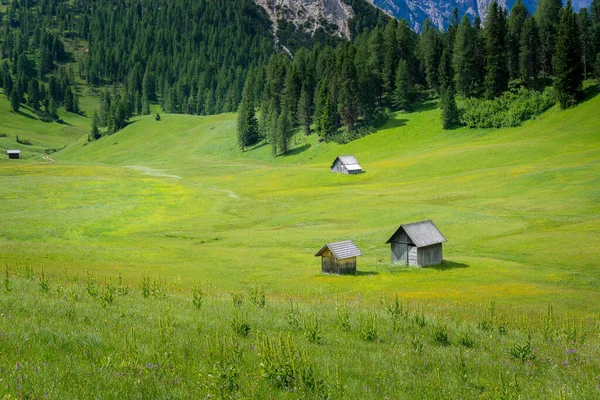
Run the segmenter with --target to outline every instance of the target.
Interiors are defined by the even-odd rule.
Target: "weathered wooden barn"
[[[347,174],[357,174],[362,173],[362,169],[357,160],[354,156],[338,156],[336,158],[331,166],[331,171],[333,172]]]
[[[363,254],[352,240],[343,241],[325,244],[314,256],[322,256],[322,273],[339,274],[352,274],[356,273],[356,257]]]
[[[7,150],[6,153],[9,159],[19,159],[20,157],[20,150]]]
[[[421,266],[421,267],[441,264],[443,261],[442,243],[446,242],[447,240],[431,220],[424,221],[401,225],[385,244],[391,244],[391,263],[413,266]]]

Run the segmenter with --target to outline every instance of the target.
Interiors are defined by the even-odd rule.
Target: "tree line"
[[[372,29],[365,29],[350,42],[343,42],[335,46],[317,44],[311,48],[300,48],[292,59],[280,54],[273,55],[265,67],[252,70],[245,83],[238,118],[238,145],[243,149],[263,140],[271,144],[273,155],[286,154],[295,131],[300,128],[307,135],[314,131],[324,139],[359,136],[387,118],[387,110],[409,110],[420,101],[439,97],[444,129],[458,124],[457,98],[496,100],[508,91],[539,91],[553,85],[559,105],[564,108],[574,104],[580,99],[583,80],[600,72],[600,6],[598,0],[593,0],[589,11],[585,8],[574,14],[570,0],[563,8],[561,0],[541,0],[534,15],[518,0],[508,14],[495,0],[490,6],[484,24],[477,16],[472,20],[466,15],[460,19],[455,9],[448,31],[442,32],[426,20],[419,35],[411,30],[406,21],[390,19]]]

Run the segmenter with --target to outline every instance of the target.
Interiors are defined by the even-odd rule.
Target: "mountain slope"
[[[460,16],[467,14],[473,17],[480,16],[482,20],[485,20],[487,9],[493,0],[368,0],[376,6],[383,10],[387,13],[399,19],[403,18],[407,20],[413,29],[419,31],[424,21],[428,18],[437,26],[442,29],[446,28],[452,15],[453,8],[457,8]],[[591,4],[591,0],[577,0],[573,2],[574,11],[578,11],[580,8],[587,7]],[[537,6],[537,0],[523,0],[523,3],[530,12],[534,12]],[[509,10],[514,4],[516,0],[499,0],[498,3],[504,8]]]

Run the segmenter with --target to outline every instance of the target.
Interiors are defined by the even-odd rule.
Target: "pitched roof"
[[[338,156],[334,161],[331,167],[335,165],[336,160],[340,159],[340,162],[344,165],[347,170],[360,170],[362,169],[357,160],[354,156],[348,155],[350,156]]]
[[[395,235],[396,235],[402,228],[417,247],[422,247],[440,243],[446,242],[447,240],[431,220],[417,222],[401,225],[394,233],[386,243],[390,243]]]
[[[336,259],[343,259],[363,255],[362,253],[356,245],[352,240],[347,240],[343,241],[325,244],[314,256],[320,256],[324,251],[327,247],[331,251]]]

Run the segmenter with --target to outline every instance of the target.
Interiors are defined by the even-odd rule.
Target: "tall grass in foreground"
[[[52,276],[27,268],[11,269],[6,265],[0,290],[0,397],[5,398],[300,398],[545,398],[597,398],[600,394],[600,319],[582,320],[554,314],[551,306],[536,315],[523,316],[506,314],[495,304],[473,308],[469,319],[442,311],[428,310],[421,304],[400,302],[397,298],[383,298],[378,308],[353,303],[327,300],[309,304],[292,299],[271,298],[262,287],[254,286],[248,292],[225,293],[200,283],[189,293],[160,278],[143,277],[137,287],[126,286],[121,280],[104,280],[91,276]]]

